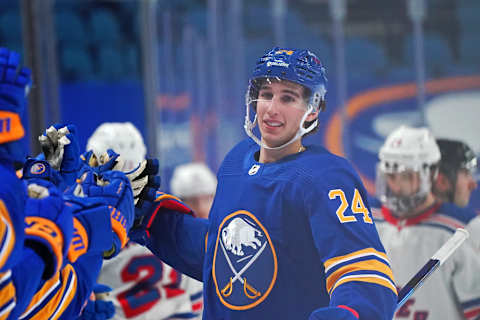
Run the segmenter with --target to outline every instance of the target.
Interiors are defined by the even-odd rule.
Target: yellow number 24
[[[328,196],[332,200],[338,197],[340,198],[340,205],[336,211],[336,213],[341,223],[353,222],[357,221],[356,217],[352,215],[346,215],[344,214],[349,205],[346,199],[345,194],[342,189],[334,189],[329,191]],[[363,221],[366,223],[373,223],[368,210],[365,206],[359,191],[355,188],[354,194],[351,205],[351,211],[354,213],[363,213]]]

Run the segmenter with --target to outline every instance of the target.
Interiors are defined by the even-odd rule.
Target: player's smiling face
[[[307,109],[307,106],[304,95],[304,88],[297,84],[287,81],[281,81],[279,82],[265,82],[260,88],[257,103],[257,115],[259,127],[263,142],[270,147],[276,147],[286,143],[294,136],[299,129],[300,122]]]

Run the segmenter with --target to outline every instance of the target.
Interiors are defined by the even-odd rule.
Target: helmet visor
[[[377,167],[376,186],[377,195],[383,205],[393,211],[395,215],[402,217],[406,216],[424,202],[431,187],[430,168],[426,167],[419,170],[405,169],[398,166],[394,168],[385,164],[384,162],[380,162]]]

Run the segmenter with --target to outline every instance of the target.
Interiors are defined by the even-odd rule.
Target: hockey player
[[[366,202],[366,192],[357,174],[347,161],[330,153],[322,147],[302,144],[302,137],[318,127],[318,113],[325,108],[326,83],[325,70],[319,59],[308,50],[274,48],[258,60],[247,91],[245,131],[252,138],[241,142],[230,151],[219,168],[216,195],[208,220],[192,218],[189,209],[176,199],[160,193],[150,210],[144,209],[144,214],[130,234],[131,238],[146,244],[158,257],[187,274],[204,282],[204,319],[392,319],[397,297],[393,276]]]
[[[72,213],[64,208],[61,196],[54,186],[37,180],[31,180],[26,184],[16,177],[14,163],[23,161],[26,153],[21,140],[26,133],[21,119],[25,116],[26,98],[31,82],[30,69],[20,66],[20,57],[17,53],[0,47],[0,211],[0,319],[16,318],[15,313],[23,308],[32,297],[41,281],[50,279],[61,268],[72,234]],[[52,229],[56,232],[48,232]]]
[[[403,286],[441,246],[458,227],[465,227],[472,217],[453,204],[437,202],[431,190],[433,182],[436,176],[440,159],[440,151],[431,133],[425,128],[411,128],[402,126],[389,135],[380,150],[376,181],[379,200],[371,203],[378,231],[391,262],[393,272],[399,286]],[[476,319],[480,314],[480,277],[476,276],[480,266],[480,260],[472,242],[467,242],[459,248],[457,252],[399,309],[395,316],[396,319]]]
[[[193,162],[177,166],[174,171],[170,184],[170,189],[173,195],[177,196],[189,206],[195,213],[196,217],[207,219],[212,205],[217,184],[217,180],[215,176],[205,164]]]
[[[87,173],[67,195],[69,202],[65,203],[64,194],[52,183],[67,180],[75,180],[76,172],[70,171],[73,164],[80,162],[71,158],[73,149],[64,147],[63,143],[70,143],[67,137],[72,137],[66,128],[62,131],[66,136],[61,144],[49,139],[42,147],[50,145],[51,154],[44,154],[48,161],[29,159],[23,167],[23,182],[16,177],[13,165],[14,161],[22,163],[26,153],[20,141],[25,132],[21,119],[24,115],[27,93],[30,83],[30,69],[19,67],[19,55],[1,47],[0,52],[0,174],[2,178],[0,185],[0,272],[0,319],[71,319],[78,315],[93,287],[92,279],[96,278],[104,252],[119,251],[121,239],[126,237],[133,220],[133,197],[129,181],[123,173],[107,172],[94,178],[92,173]],[[58,173],[52,168],[53,164],[58,165]]]
[[[156,257],[146,248],[132,242],[116,257],[105,261],[98,279],[99,283],[107,285],[113,289],[105,300],[112,301],[115,308],[115,314],[113,319],[163,319],[179,317],[186,318],[195,318],[202,309],[202,287],[201,283],[180,273]],[[142,136],[136,127],[130,122],[123,123],[104,123],[99,126],[88,140],[87,150],[93,150],[99,159],[109,148],[120,154],[123,161],[120,169],[126,172],[132,170],[145,160],[146,148]]]
[[[465,207],[469,204],[471,193],[478,187],[474,177],[477,166],[477,159],[475,154],[471,148],[466,144],[458,140],[442,139],[436,139],[441,155],[441,160],[439,164],[439,172],[433,188],[434,194],[439,200],[446,202],[451,202],[460,207]]]

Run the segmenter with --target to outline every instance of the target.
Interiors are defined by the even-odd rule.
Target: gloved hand
[[[110,319],[114,316],[115,312],[115,308],[112,302],[107,300],[108,294],[112,289],[105,285],[99,284],[95,284],[92,295],[88,301],[80,316],[76,319],[83,320],[99,320]]]
[[[62,194],[59,191],[51,182],[41,179],[33,179],[25,180],[27,191],[27,198],[25,204],[25,245],[36,251],[40,257],[44,259],[46,267],[43,276],[44,279],[48,279],[56,273],[62,267],[63,259],[67,252],[72,238],[73,230],[73,221],[72,212],[70,208],[64,205]]]
[[[129,181],[123,173],[118,171],[105,171],[100,176],[92,171],[86,170],[79,179],[79,183],[67,190],[64,197],[68,205],[74,209],[74,224],[75,230],[74,239],[68,255],[70,261],[74,262],[78,257],[87,252],[103,252],[104,258],[110,258],[118,254],[128,241],[128,233],[134,218],[133,197]]]
[[[20,67],[20,57],[18,53],[9,50],[5,48],[0,48],[0,120],[2,118],[0,130],[0,155],[11,158],[14,160],[21,160],[25,155],[25,151],[21,143],[12,143],[19,140],[25,135],[25,131],[21,119],[24,113],[27,101],[26,96],[28,93],[31,83],[31,70],[25,67]]]
[[[310,315],[309,320],[358,320],[359,316],[357,312],[353,309],[347,306],[337,306],[335,307],[329,307],[321,308],[316,310]]]
[[[134,169],[125,173],[131,184],[134,197],[134,202],[136,205],[143,196],[141,192],[146,193],[150,192],[149,189],[158,189],[160,186],[160,177],[157,175],[159,171],[159,164],[157,159],[145,159]],[[100,173],[106,170],[113,170],[122,171],[123,167],[123,161],[122,157],[111,149],[108,149],[106,153],[102,154],[98,159],[92,150],[82,154],[82,160],[96,172]]]
[[[135,219],[134,224],[129,233],[130,240],[134,241],[142,245],[148,245],[151,236],[150,229],[158,214],[168,211],[173,211],[190,215],[194,215],[193,211],[188,206],[175,196],[158,191],[156,191],[153,196],[151,192],[135,207]],[[149,200],[148,197],[154,198]]]
[[[76,125],[69,124],[71,125],[55,124],[47,129],[43,135],[38,137],[45,159],[53,169],[57,170],[63,178],[65,185],[63,189],[67,186],[73,185],[81,167],[80,156],[80,150],[78,142]]]
[[[41,179],[52,182],[55,186],[59,186],[64,185],[63,179],[59,173],[55,170],[51,168],[50,164],[46,161],[33,158],[28,158],[24,164],[22,174],[22,179],[26,180],[29,179]],[[61,186],[59,189],[62,190]]]

